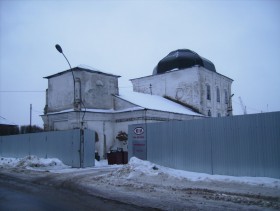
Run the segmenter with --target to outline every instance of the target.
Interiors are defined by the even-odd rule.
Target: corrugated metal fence
[[[30,155],[35,155],[41,158],[57,158],[61,160],[64,164],[69,165],[73,167],[85,167],[94,166],[95,140],[94,132],[89,130],[81,130],[54,131],[38,133],[34,133],[18,135],[4,136],[0,136],[0,156],[4,157],[8,157],[21,158]]]
[[[213,174],[240,176],[254,176],[280,178],[280,112],[275,112],[271,113],[267,113],[219,118],[213,118],[175,122],[154,123],[146,125],[147,153],[147,160],[162,165],[178,169]]]

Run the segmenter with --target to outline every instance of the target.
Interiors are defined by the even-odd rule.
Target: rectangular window
[[[228,104],[228,93],[226,89],[225,92],[225,104]]]
[[[207,90],[207,100],[211,100],[211,94],[210,85],[207,84],[206,86]]]
[[[74,92],[75,96],[75,103],[79,103],[81,100],[81,82],[79,78],[75,78],[75,94]]]
[[[217,88],[216,93],[217,91],[216,95],[217,93],[217,102],[220,102],[220,91],[218,87]]]

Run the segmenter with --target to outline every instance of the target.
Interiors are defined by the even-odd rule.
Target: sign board
[[[132,157],[136,157],[140,159],[145,160],[147,159],[147,150],[146,131],[146,125],[144,124],[137,124],[133,125],[129,125],[129,158]]]

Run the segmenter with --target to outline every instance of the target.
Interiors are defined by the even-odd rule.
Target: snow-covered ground
[[[128,165],[116,165],[112,166],[108,165],[107,160],[95,161],[95,167],[83,169],[100,169],[112,167],[118,169],[110,175],[112,179],[118,178],[127,179],[136,179],[141,177],[144,175],[148,177],[165,177],[170,179],[185,180],[196,182],[210,182],[239,183],[240,185],[245,184],[254,186],[269,187],[274,188],[280,190],[280,180],[272,178],[264,177],[239,177],[220,175],[211,175],[203,173],[199,173],[191,172],[169,168],[154,164],[148,161],[144,161],[134,157],[130,159],[130,160]],[[82,171],[82,169],[74,168],[63,164],[59,159],[55,158],[39,158],[36,156],[28,156],[23,158],[0,158],[0,168],[7,167],[24,168],[36,171],[47,171],[58,173],[73,172]]]
[[[26,177],[27,179],[29,174],[31,178],[38,177],[44,177],[43,184],[51,184],[62,185],[66,188],[65,184],[68,184],[73,189],[82,190],[95,195],[138,205],[158,208],[164,210],[206,209],[215,210],[238,210],[236,209],[247,210],[280,209],[280,179],[261,177],[238,177],[219,175],[212,175],[201,173],[197,173],[173,169],[165,167],[146,161],[132,157],[127,165],[117,165],[109,166],[106,160],[96,161],[96,167],[81,169],[75,169],[65,165],[59,160],[55,158],[51,159],[44,159],[33,156],[29,156],[21,159],[9,158],[0,158],[0,172],[7,172]],[[21,168],[21,172],[16,170]]]
[[[59,159],[55,158],[46,158],[48,159],[43,158],[39,158],[36,156],[27,156],[23,158],[5,158],[1,157],[0,160],[0,167],[2,168],[7,167],[20,168],[24,168],[32,170],[49,170],[47,169],[56,170],[60,170],[70,168],[69,166],[63,164]]]

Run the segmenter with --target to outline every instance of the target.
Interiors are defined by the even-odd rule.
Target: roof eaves
[[[142,106],[136,105],[138,104],[132,103],[132,102],[125,99],[124,99],[118,95],[113,94],[111,95],[122,100],[126,102],[130,103],[134,105],[142,108],[146,109],[148,109]]]
[[[118,78],[121,77],[121,76],[108,73],[103,72],[98,70],[94,70],[82,67],[77,66],[79,67],[74,67],[74,68],[63,71],[49,76],[43,77],[43,78],[47,79],[58,76],[62,75],[68,72],[71,72],[72,70],[85,71],[91,73],[101,74],[104,75],[116,77]]]
[[[160,112],[164,112],[169,113],[183,115],[190,116],[205,117],[207,116],[197,113],[197,115],[193,114],[189,114],[176,112],[168,111],[161,110],[153,109],[146,108],[146,110],[156,111]],[[196,113],[195,111],[194,113]]]

